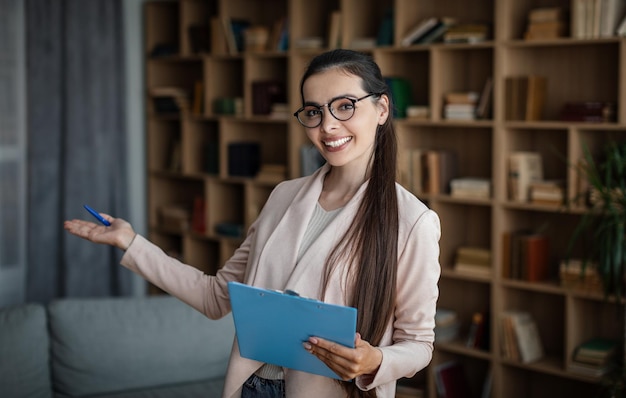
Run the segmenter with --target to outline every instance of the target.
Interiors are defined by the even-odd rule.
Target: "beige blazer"
[[[164,252],[141,236],[137,236],[122,258],[120,263],[157,286],[213,319],[222,317],[231,311],[227,288],[228,281],[236,281],[265,288],[294,290],[306,297],[320,298],[320,278],[327,254],[346,230],[354,216],[367,184],[363,184],[357,193],[307,250],[296,265],[298,250],[308,223],[321,192],[323,180],[330,167],[325,165],[312,175],[280,183],[272,192],[258,218],[250,228],[243,243],[215,276],[207,275],[195,268],[168,256]],[[376,375],[358,377],[355,381],[362,390],[376,389],[378,397],[394,397],[396,380],[403,377],[410,377],[428,365],[432,357],[434,337],[434,316],[438,297],[440,224],[438,216],[408,191],[397,184],[400,218],[398,252],[399,258],[397,295],[395,312],[379,347],[384,355],[381,365]],[[289,398],[345,397],[336,380],[301,372],[285,369],[286,393]],[[240,397],[242,383],[263,364],[240,357],[236,340],[234,340],[222,397]],[[345,269],[338,267],[334,280],[328,288],[325,301],[346,306],[345,293],[339,275],[345,275]]]

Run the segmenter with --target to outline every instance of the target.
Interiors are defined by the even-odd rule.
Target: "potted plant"
[[[588,206],[574,231],[569,243],[568,256],[579,242],[585,243],[586,251],[583,255],[583,268],[592,264],[596,268],[602,283],[605,298],[612,297],[620,301],[625,297],[626,243],[625,231],[626,221],[626,144],[612,141],[607,144],[599,157],[594,157],[586,146],[583,147],[584,161],[578,165],[578,172],[589,182]],[[605,394],[609,397],[626,397],[626,369],[623,365],[626,361],[626,349],[619,361],[620,365],[603,380]],[[622,342],[626,341],[626,324],[625,326]]]

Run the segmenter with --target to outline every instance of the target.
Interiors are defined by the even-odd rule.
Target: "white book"
[[[525,151],[512,152],[509,156],[509,196],[511,200],[518,202],[528,202],[530,199],[530,184],[535,181],[543,180],[543,167],[541,154],[537,152]]]

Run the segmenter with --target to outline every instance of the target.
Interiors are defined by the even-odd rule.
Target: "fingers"
[[[355,337],[355,348],[350,348],[330,341],[315,337],[311,337],[304,345],[305,349],[322,361],[332,370],[344,380],[351,380],[360,375],[376,373],[382,361],[382,352],[378,349],[372,346],[357,333]]]
[[[360,363],[359,357],[360,353],[353,349],[344,346],[340,344],[319,338],[312,337],[304,345],[305,349],[322,361],[339,376],[344,380],[350,380],[359,375]]]

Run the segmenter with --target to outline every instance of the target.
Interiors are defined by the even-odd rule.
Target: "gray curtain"
[[[131,295],[131,274],[119,266],[120,250],[94,244],[67,234],[62,228],[63,220],[74,218],[94,219],[82,208],[83,204],[118,217],[128,218],[125,154],[123,46],[121,0],[28,0],[26,10],[27,48],[28,178],[28,254],[26,301],[47,302],[58,297],[85,297]]]

